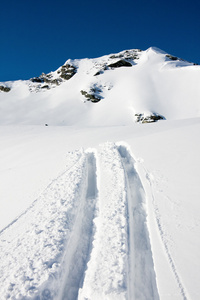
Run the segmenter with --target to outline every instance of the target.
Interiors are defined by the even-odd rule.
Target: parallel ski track
[[[96,229],[94,222],[97,212],[99,193],[97,186],[96,150],[92,150],[78,153],[74,164],[50,184],[40,198],[35,201],[32,206],[0,233],[1,238],[0,245],[2,256],[2,269],[3,279],[5,283],[2,288],[10,291],[12,299],[63,300],[79,300],[79,293],[83,286],[87,271],[93,276],[88,265],[92,265],[97,272],[99,268],[94,260],[89,264],[94,246],[93,242],[95,237]],[[102,211],[105,223],[103,228],[108,230],[104,233],[106,240],[110,226],[117,226],[116,231],[122,239],[126,240],[126,249],[118,253],[123,256],[121,270],[123,270],[123,260],[127,266],[122,276],[121,282],[126,281],[122,287],[116,287],[116,292],[122,293],[120,299],[135,300],[158,300],[159,298],[147,222],[147,213],[145,207],[145,193],[140,179],[135,167],[135,162],[126,144],[114,144],[104,148],[105,152],[102,158],[104,164],[104,174],[106,167],[111,167],[107,180],[112,183],[110,187],[106,181],[99,191],[104,190],[103,202],[109,200],[108,212],[105,207]],[[157,224],[164,247],[174,275],[184,300],[190,299],[186,296],[186,291],[180,279],[166,242],[164,236],[158,208],[153,197],[153,202]],[[12,270],[18,257],[21,262],[23,255],[30,267],[23,270],[25,279],[21,281],[21,277],[16,274],[17,281],[10,287],[6,288],[7,280],[12,274]],[[48,258],[46,262],[41,262],[41,270],[39,269],[39,276],[43,278],[46,266],[49,276],[42,284],[28,277],[25,272],[34,278],[35,261],[38,257],[36,245],[41,245],[39,249],[39,259],[43,261],[40,256],[45,252]],[[116,237],[111,235],[110,241],[114,245],[105,244],[107,250],[112,251],[117,250]],[[113,219],[113,209],[118,210],[116,215],[123,214],[118,221]],[[28,254],[30,248],[28,234],[33,241],[34,251]],[[112,274],[110,279],[112,282],[113,271],[109,273],[108,264],[104,266],[108,276]],[[101,231],[98,243],[104,242],[104,236]],[[6,267],[7,254],[9,258],[10,270]],[[18,298],[20,288],[24,284],[23,290]],[[20,232],[19,239],[14,237]],[[123,226],[123,217],[127,224]],[[102,248],[103,256],[107,255]],[[20,266],[14,269],[19,272]],[[115,158],[114,163],[112,159],[113,154]],[[112,202],[108,199],[112,195]],[[29,285],[26,291],[25,284]],[[97,168],[102,168],[100,163]],[[112,181],[111,177],[117,179]],[[121,258],[117,257],[116,262]],[[101,269],[101,276],[104,276]],[[100,260],[101,264],[105,261]],[[51,267],[54,266],[55,272]]]
[[[62,263],[62,267],[64,275],[61,286],[59,296],[55,299],[62,300],[76,300],[78,296],[79,288],[82,286],[88,262],[90,258],[90,254],[92,247],[92,242],[94,234],[94,230],[93,221],[95,214],[96,203],[98,194],[97,190],[96,175],[96,160],[95,156],[93,152],[87,152],[87,179],[85,188],[85,192],[83,193],[80,206],[76,215],[76,219],[72,230],[71,235],[66,246],[66,252]]]
[[[134,166],[134,160],[128,150],[124,145],[119,145],[118,148],[124,170],[127,196],[127,211],[128,217],[127,232],[128,254],[127,261],[128,269],[127,273],[128,275],[127,281],[128,293],[128,300],[155,300],[159,299],[152,255],[148,229],[146,223],[146,212],[144,206],[145,196],[142,184]]]
[[[100,145],[97,154],[97,183],[99,195],[97,205],[97,213],[94,221],[95,225],[95,232],[90,259],[84,280],[83,286],[80,290],[78,299],[83,300],[111,300],[115,299],[120,300],[126,300],[127,289],[126,284],[126,200],[124,188],[124,173],[120,157],[115,144],[108,142]]]

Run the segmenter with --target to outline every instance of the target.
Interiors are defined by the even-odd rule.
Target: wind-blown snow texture
[[[199,161],[200,145],[199,135],[200,125],[200,90],[199,86],[200,74],[200,67],[177,58],[155,48],[151,48],[145,51],[129,50],[95,59],[69,60],[56,71],[27,81],[5,82],[0,84],[0,125],[0,187],[0,299],[69,300],[154,300],[198,299],[200,294],[200,270],[199,250],[200,246],[199,187],[200,169]],[[153,124],[137,124],[151,122],[159,120]]]

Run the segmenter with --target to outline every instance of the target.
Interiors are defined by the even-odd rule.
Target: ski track
[[[96,176],[96,160],[95,156],[93,152],[87,152],[87,180],[85,189],[85,193],[83,193],[80,206],[76,216],[76,218],[71,235],[66,246],[67,251],[62,263],[62,265],[64,276],[61,286],[61,291],[56,299],[63,300],[76,300],[77,298],[79,289],[82,284],[88,260],[90,259],[90,252],[92,247],[93,229],[93,220],[95,215],[95,211],[98,192],[97,193]]]
[[[124,188],[124,173],[120,158],[116,146],[112,143],[106,143],[101,145],[97,155],[97,184],[99,193],[98,202],[98,212],[94,222],[96,228],[92,245],[91,257],[88,263],[86,272],[82,287],[79,291],[78,300],[110,300],[114,299],[119,300],[126,300],[126,275],[127,277],[126,268],[126,200]]]
[[[149,236],[148,230],[146,222],[145,197],[143,187],[138,175],[134,167],[134,161],[125,146],[111,143],[101,145],[98,155],[98,160],[97,167],[99,196],[98,213],[95,219],[96,230],[93,241],[93,247],[91,253],[91,257],[87,265],[88,266],[82,287],[79,291],[78,300],[109,300],[113,299],[128,300],[155,300],[159,299]]]
[[[152,202],[153,204],[155,217],[158,229],[162,243],[164,247],[165,253],[169,262],[174,278],[178,287],[183,300],[189,300],[190,298],[186,290],[178,273],[178,271],[174,261],[170,253],[169,246],[168,248],[168,243],[165,236],[165,232],[164,228],[162,224],[161,217],[158,206],[156,203],[154,195],[152,183],[147,171],[145,169],[146,175],[146,177],[151,187],[152,193]]]
[[[127,288],[128,286],[128,299],[153,300],[159,299],[157,287],[151,248],[148,230],[146,223],[147,216],[145,206],[145,196],[143,187],[134,165],[134,160],[125,145],[119,145],[118,150],[121,157],[125,175],[125,181],[127,196],[127,221],[128,219],[127,230],[128,253],[127,257],[128,269]]]
[[[70,163],[64,172],[50,184],[39,198],[19,217],[15,220],[0,233],[0,249],[1,253],[0,262],[0,299],[37,300],[137,300],[158,300],[159,298],[147,222],[146,199],[144,190],[140,179],[135,167],[135,162],[127,145],[123,144],[105,143],[98,150],[90,149],[86,151],[80,150],[67,155],[70,157]],[[154,203],[157,223],[164,246],[174,274],[184,300],[188,299],[167,246],[164,239],[158,210]]]
[[[60,286],[60,281],[63,275],[61,266],[67,243],[69,240],[76,220],[77,212],[79,209],[81,198],[85,188],[87,175],[87,158],[83,150],[75,152],[70,156],[73,163],[67,171],[62,174],[48,186],[44,192],[33,204],[30,208],[0,234],[0,251],[1,255],[0,260],[0,300],[9,299],[36,299],[34,300],[56,299]]]

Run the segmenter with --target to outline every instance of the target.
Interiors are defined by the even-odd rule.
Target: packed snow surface
[[[169,55],[156,48],[151,48],[145,51],[131,50],[90,60],[68,60],[65,65],[46,77],[37,78],[33,80],[1,83],[12,90],[8,92],[0,91],[0,138],[0,300],[31,300],[159,300],[200,299],[200,261],[199,256],[200,242],[199,187],[200,171],[199,159],[200,147],[200,110],[199,67]],[[135,114],[143,118],[158,114],[165,119],[152,124],[137,124]],[[80,90],[93,93],[93,97],[86,99]],[[60,74],[68,80],[61,79]],[[42,88],[48,83],[49,87]]]

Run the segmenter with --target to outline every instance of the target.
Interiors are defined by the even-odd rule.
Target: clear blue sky
[[[53,0],[36,0],[32,1],[24,0],[3,0],[0,6],[0,81],[23,79],[28,79],[34,76],[38,76],[43,72],[47,73],[56,69],[69,58],[90,58],[121,51],[127,49],[139,48],[145,50],[151,46],[155,46],[169,53],[200,64],[200,0],[171,0],[165,1],[159,0],[129,0],[125,1],[109,0],[94,1],[88,0]]]

